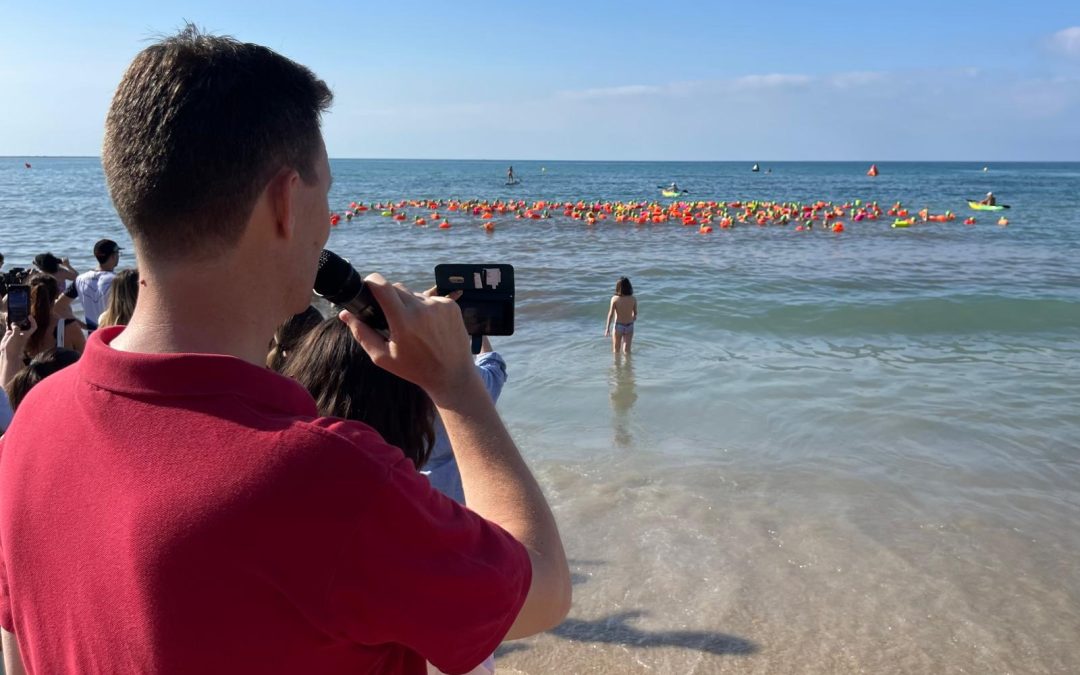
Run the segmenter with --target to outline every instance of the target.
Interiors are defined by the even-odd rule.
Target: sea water
[[[957,221],[892,230],[889,219],[851,223],[842,234],[744,225],[703,235],[680,224],[583,224],[552,208],[550,220],[496,217],[490,234],[474,218],[442,209],[451,229],[412,225],[431,210],[407,207],[404,224],[371,212],[335,227],[328,245],[358,266],[419,289],[430,286],[438,263],[510,263],[516,270],[516,332],[491,340],[509,364],[509,380],[498,407],[553,504],[571,562],[576,598],[569,620],[546,635],[505,645],[498,654],[502,673],[900,672],[1055,673],[1080,672],[1080,572],[1080,164],[909,163],[879,163],[880,177],[866,177],[867,164],[762,162],[759,174],[741,163],[512,162],[521,184],[505,186],[507,161],[334,160],[330,208],[342,214],[351,202],[460,198],[589,201],[660,199],[658,186],[677,181],[693,200],[872,201],[960,214]],[[69,256],[79,270],[92,268],[91,244],[103,236],[131,245],[108,200],[98,159],[0,158],[0,247],[10,268],[45,250]],[[640,309],[631,357],[614,358],[602,326],[617,277],[631,277]],[[1007,205],[1008,227],[997,226],[999,214],[969,212],[965,203],[991,191]]]

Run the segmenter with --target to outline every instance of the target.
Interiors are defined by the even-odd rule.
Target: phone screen
[[[467,332],[471,335],[512,335],[514,331],[514,267],[507,264],[439,264],[435,269],[437,291],[442,295],[456,291],[461,293],[457,303],[461,310]]]
[[[27,328],[29,325],[29,287],[25,285],[14,285],[9,287],[6,301],[7,305],[6,309],[7,321],[9,325],[17,325],[21,328]]]

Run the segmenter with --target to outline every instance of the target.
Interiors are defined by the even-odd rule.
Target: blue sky
[[[173,32],[186,18],[212,31],[267,45],[310,67],[335,90],[335,105],[323,124],[329,152],[333,157],[740,160],[1080,160],[1080,2],[874,2],[648,3],[635,1],[459,2],[163,2],[29,3],[0,0],[0,155],[98,155],[108,101],[126,65],[154,34]]]

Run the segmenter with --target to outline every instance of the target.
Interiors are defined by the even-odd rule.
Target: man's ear
[[[297,201],[301,184],[301,178],[296,170],[289,168],[284,168],[272,179],[268,187],[273,208],[275,227],[275,233],[285,239],[291,239],[295,233],[297,206]]]

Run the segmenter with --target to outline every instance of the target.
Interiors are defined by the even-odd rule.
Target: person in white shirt
[[[77,296],[81,298],[85,314],[87,328],[91,331],[96,330],[98,318],[106,308],[108,303],[108,293],[115,276],[114,270],[118,264],[121,250],[115,241],[107,239],[97,241],[94,247],[94,255],[98,262],[98,268],[79,274],[75,281]]]

